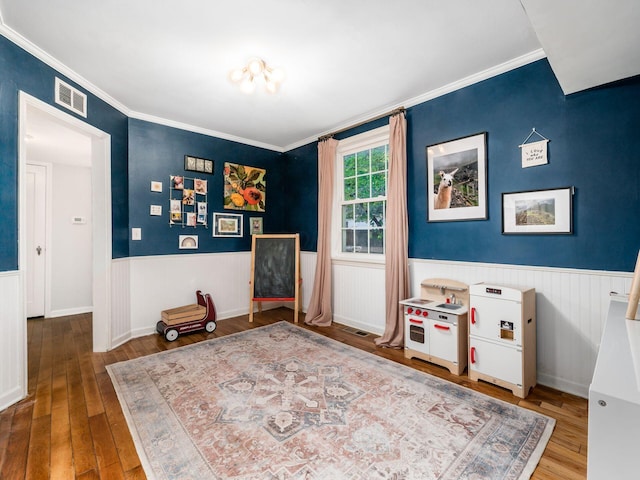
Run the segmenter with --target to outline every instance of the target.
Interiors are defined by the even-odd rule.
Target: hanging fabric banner
[[[521,148],[522,168],[547,164],[548,163],[547,150],[547,144],[549,140],[538,132],[537,133],[535,126],[519,147]],[[534,134],[541,138],[542,140],[535,142],[527,143],[528,141]]]
[[[547,164],[548,163],[547,152],[547,145],[548,141],[547,139],[539,141],[521,145],[522,164],[522,168]]]

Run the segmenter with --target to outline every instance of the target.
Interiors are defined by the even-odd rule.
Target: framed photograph
[[[554,189],[506,193],[502,193],[502,234],[572,234],[572,208],[573,186]]]
[[[261,217],[251,217],[250,220],[250,235],[258,234],[259,235],[263,234],[263,218]]]
[[[429,146],[426,148],[427,164],[427,206],[429,222],[487,219],[487,132],[481,133]]]
[[[243,237],[243,215],[241,214],[218,213],[214,212],[213,215],[213,237]]]
[[[179,235],[179,249],[198,249],[198,235]]]
[[[213,172],[213,161],[207,159],[195,157],[193,156],[185,155],[184,160],[184,169],[187,171],[193,171],[212,174]]]
[[[151,181],[151,191],[154,192],[162,192],[163,188],[162,182],[160,181]]]

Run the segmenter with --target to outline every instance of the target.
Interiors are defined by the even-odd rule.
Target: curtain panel
[[[408,261],[408,225],[407,202],[407,180],[406,135],[407,129],[404,111],[390,117],[389,177],[387,192],[386,223],[385,274],[385,283],[386,313],[385,330],[382,336],[376,340],[376,344],[383,347],[400,348],[404,347],[404,323],[403,314],[398,301],[408,298],[410,291]]]
[[[332,322],[333,315],[332,310],[332,274],[331,251],[331,219],[333,196],[334,169],[338,141],[332,138],[318,142],[318,181],[319,185],[318,200],[318,229],[317,260],[312,294],[305,318],[305,324],[319,326],[329,326]]]

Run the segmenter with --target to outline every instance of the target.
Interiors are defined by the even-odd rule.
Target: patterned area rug
[[[346,345],[285,322],[279,323],[120,363],[107,367],[124,411],[146,474],[151,479],[304,479],[309,480],[374,479],[529,479],[541,456],[555,424],[553,419],[484,395]]]

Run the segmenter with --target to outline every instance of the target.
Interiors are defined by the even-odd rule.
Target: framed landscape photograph
[[[427,165],[427,209],[429,222],[487,219],[487,177],[486,173],[487,159],[487,133],[483,132],[426,147]]]
[[[502,193],[502,234],[572,234],[572,208],[573,186],[554,189],[506,193]]]
[[[214,211],[213,216],[213,237],[243,237],[243,214],[216,213]]]

